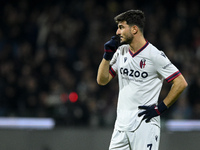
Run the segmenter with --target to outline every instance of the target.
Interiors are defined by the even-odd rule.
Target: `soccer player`
[[[118,25],[118,28],[116,32],[116,36],[113,36],[110,41],[106,42],[104,45],[104,53],[103,58],[99,66],[97,78],[97,83],[100,85],[105,85],[111,81],[111,79],[118,75],[119,87],[119,91],[117,109],[117,117],[109,148],[111,150],[158,150],[160,137],[160,115],[172,105],[187,86],[187,83],[178,69],[172,64],[163,51],[158,50],[157,48],[145,39],[143,34],[145,21],[144,13],[140,10],[130,10],[116,16],[114,19]],[[158,99],[164,79],[168,82],[172,84],[171,88],[168,94],[162,102],[158,104]],[[119,46],[120,42],[122,46]]]

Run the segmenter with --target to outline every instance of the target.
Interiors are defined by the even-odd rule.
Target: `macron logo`
[[[127,57],[124,57],[124,64],[127,60]]]

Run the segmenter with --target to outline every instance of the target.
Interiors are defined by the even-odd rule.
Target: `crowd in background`
[[[0,6],[0,112],[0,116],[5,117],[51,117],[55,119],[58,126],[112,126],[116,116],[116,108],[118,93],[118,84],[117,78],[107,85],[103,87],[98,85],[96,82],[97,69],[103,55],[103,46],[105,42],[109,40],[111,36],[115,34],[117,27],[113,18],[120,13],[130,9],[140,9],[144,11],[146,18],[146,24],[144,34],[146,39],[159,49],[164,51],[169,58],[179,69],[186,79],[189,85],[176,103],[171,107],[169,111],[163,114],[162,119],[200,119],[200,22],[200,1],[194,0],[187,1],[181,0],[170,1],[166,0],[161,1],[159,0],[148,1],[144,0],[126,0],[122,1],[118,0],[48,0],[41,1],[37,0],[32,1],[26,0],[2,0]],[[171,84],[164,82],[159,100],[162,100],[167,94]],[[68,94],[75,91],[78,95],[78,101],[74,102],[70,102]]]

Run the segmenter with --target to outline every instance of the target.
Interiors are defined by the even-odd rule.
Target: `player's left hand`
[[[140,117],[144,115],[143,120],[147,119],[146,120],[146,122],[150,122],[150,120],[154,117],[161,115],[167,108],[167,107],[164,103],[163,101],[162,103],[161,103],[157,106],[158,105],[145,106],[141,106],[137,107],[140,109],[144,109],[145,110],[137,115]]]

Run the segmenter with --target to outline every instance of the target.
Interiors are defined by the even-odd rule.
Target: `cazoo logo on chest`
[[[141,72],[137,70],[129,69],[121,67],[120,70],[120,74],[121,74],[125,76],[136,77],[136,78],[140,77],[144,78],[148,77],[148,73],[146,72]]]

